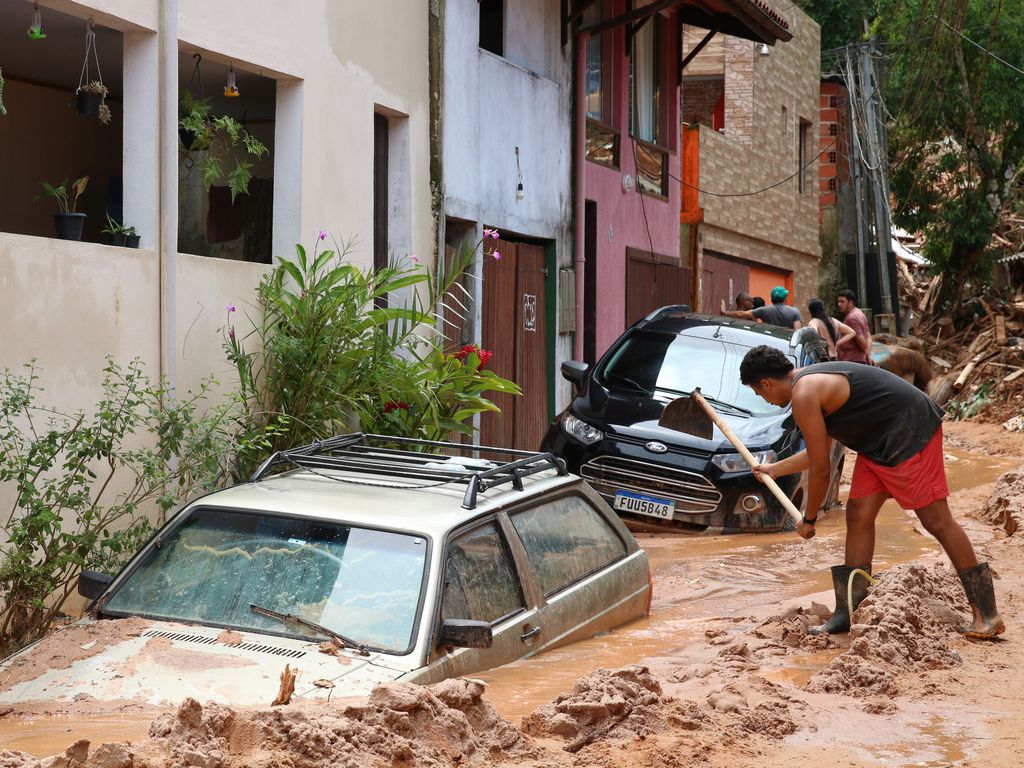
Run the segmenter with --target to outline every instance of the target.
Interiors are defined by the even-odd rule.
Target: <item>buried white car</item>
[[[188,697],[234,705],[269,705],[278,695],[285,666],[298,674],[295,697],[363,696],[377,683],[393,680],[427,683],[476,672],[604,631],[646,614],[650,604],[650,573],[645,553],[602,499],[550,455],[355,434],[273,455],[249,482],[196,499],[168,522],[116,577],[85,573],[78,588],[93,600],[88,616],[0,663],[0,704],[93,700],[173,703]]]

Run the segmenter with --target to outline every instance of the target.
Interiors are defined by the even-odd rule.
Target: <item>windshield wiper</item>
[[[365,646],[320,624],[312,622],[295,615],[282,613],[254,604],[250,604],[250,609],[253,613],[277,620],[283,623],[298,625],[319,632],[341,646],[357,651],[361,656],[369,656],[370,652]]]
[[[615,372],[606,372],[605,376],[609,378],[613,378],[635,389],[636,391],[648,394],[649,390],[631,378]]]
[[[748,416],[753,416],[753,412],[743,407],[726,402],[705,394],[702,390],[701,395],[705,400],[717,406],[734,410]],[[657,389],[664,392],[684,396],[691,396],[693,392],[689,392],[660,386]]]

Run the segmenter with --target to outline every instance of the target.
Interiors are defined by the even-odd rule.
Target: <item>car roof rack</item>
[[[276,452],[266,459],[250,478],[250,482],[258,482],[276,470],[286,466],[310,469],[340,470],[448,483],[463,483],[467,485],[462,507],[468,510],[476,509],[478,493],[509,482],[517,490],[523,490],[523,478],[554,468],[561,477],[568,474],[564,461],[548,452],[535,452],[503,448],[352,432],[291,449]],[[486,461],[492,466],[478,467],[449,461],[456,456],[479,462]],[[507,455],[514,458],[508,461],[496,461],[482,458],[482,453]],[[423,449],[446,449],[446,454]]]
[[[662,307],[652,312],[644,318],[644,321],[651,322],[669,317],[678,317],[692,312],[691,305],[680,304],[678,305],[671,305]]]

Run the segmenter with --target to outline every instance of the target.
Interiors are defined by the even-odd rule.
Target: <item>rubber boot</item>
[[[831,617],[822,625],[810,628],[806,631],[811,635],[846,633],[850,628],[850,616],[857,608],[867,595],[869,583],[863,576],[858,574],[854,579],[852,590],[853,605],[851,609],[848,602],[848,585],[851,574],[858,569],[871,573],[871,565],[863,566],[854,566],[838,565],[831,568],[836,600],[836,607]]]
[[[961,627],[960,632],[968,637],[983,639],[991,639],[1005,631],[1005,625],[997,612],[991,571],[987,562],[983,562],[976,566],[958,572],[966,594],[975,616],[980,616],[986,627],[984,631],[977,631],[968,626]]]

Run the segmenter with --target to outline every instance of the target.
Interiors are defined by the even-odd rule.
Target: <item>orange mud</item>
[[[855,617],[849,635],[814,637],[805,632],[829,614],[833,602],[826,568],[841,558],[843,531],[841,514],[823,522],[815,539],[804,543],[792,534],[706,538],[661,535],[641,537],[655,570],[655,594],[651,616],[614,632],[484,674],[488,687],[461,679],[426,688],[402,684],[379,686],[367,700],[235,711],[190,700],[155,719],[144,739],[141,724],[152,715],[119,709],[123,719],[109,721],[87,701],[78,720],[73,705],[52,714],[38,742],[25,735],[49,712],[0,714],[0,767],[44,768],[36,755],[61,753],[81,735],[94,743],[45,764],[46,768],[152,768],[195,764],[215,768],[457,766],[663,768],[682,766],[802,768],[809,766],[1014,766],[1024,764],[1024,738],[1018,734],[1024,707],[1024,534],[1008,523],[1023,515],[1019,475],[995,484],[998,474],[1020,464],[1023,451],[1009,452],[1010,442],[995,442],[986,425],[954,424],[946,431],[959,446],[990,447],[999,457],[947,447],[952,510],[996,575],[996,593],[1008,633],[995,643],[962,639],[953,625],[968,614],[963,592],[944,555],[908,514],[888,504],[879,517],[875,586]]]

